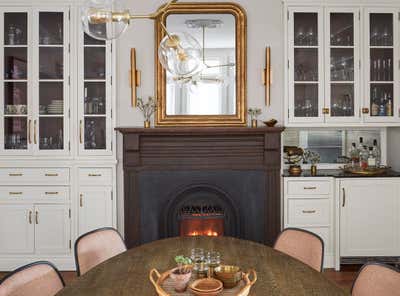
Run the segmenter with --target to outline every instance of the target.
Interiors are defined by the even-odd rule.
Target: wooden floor
[[[324,272],[324,274],[327,278],[331,280],[341,287],[345,289],[350,290],[353,282],[357,274],[357,269],[358,271],[359,266],[353,266],[349,267],[345,267],[341,269],[344,269],[340,272],[336,272],[333,270],[328,270]],[[74,272],[61,272],[62,275],[66,283],[66,285],[70,284],[76,277],[76,273]],[[0,279],[4,277],[7,274],[3,272],[0,272]]]

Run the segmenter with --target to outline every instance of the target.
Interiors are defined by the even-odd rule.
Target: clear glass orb
[[[179,32],[177,33],[170,33],[162,40],[159,46],[158,53],[160,62],[165,69],[173,76],[176,78],[180,78],[191,77],[197,75],[203,71],[204,67],[202,60],[202,49],[198,41],[188,33],[184,32]]]
[[[83,28],[86,34],[98,40],[110,40],[118,38],[127,28],[129,24],[129,11],[120,0],[87,0],[81,10],[81,17]]]

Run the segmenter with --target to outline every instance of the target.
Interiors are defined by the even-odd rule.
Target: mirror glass
[[[200,76],[196,77],[190,81],[178,81],[171,75],[167,72],[166,103],[166,115],[236,115],[236,19],[234,15],[230,14],[170,14],[166,20],[167,29],[170,33],[179,32],[186,32],[192,35],[200,44],[203,50],[203,59],[205,67]]]

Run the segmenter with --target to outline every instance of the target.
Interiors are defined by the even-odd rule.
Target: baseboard
[[[45,258],[37,256],[0,256],[0,270],[5,272],[14,270],[19,267],[37,261],[48,261],[52,263],[61,271],[75,271],[75,264],[73,256],[46,256]]]

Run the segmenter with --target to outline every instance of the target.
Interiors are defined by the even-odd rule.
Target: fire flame
[[[220,235],[216,232],[211,230],[207,230],[203,232],[195,231],[193,231],[188,233],[188,236],[193,236],[191,237],[198,236],[206,236],[213,237],[217,237]]]

